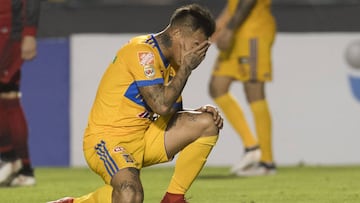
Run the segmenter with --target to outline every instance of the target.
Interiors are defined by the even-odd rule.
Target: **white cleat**
[[[251,151],[246,152],[238,164],[235,165],[230,169],[230,173],[236,175],[238,171],[242,171],[255,165],[259,163],[261,158],[261,151],[260,149],[256,149]]]
[[[241,170],[237,171],[235,175],[239,176],[240,177],[245,177],[258,176],[262,176],[275,175],[276,173],[276,167],[273,165],[267,166],[264,164],[260,163],[244,170]]]
[[[27,176],[22,174],[18,174],[14,179],[12,179],[11,183],[10,181],[10,186],[15,187],[32,186],[34,186],[36,183],[35,177],[33,176]]]
[[[20,170],[22,166],[21,160],[19,159],[16,160],[12,162],[6,162],[4,161],[0,162],[0,185],[5,185],[9,183],[10,178]]]

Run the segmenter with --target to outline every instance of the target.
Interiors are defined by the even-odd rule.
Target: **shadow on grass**
[[[196,178],[198,179],[202,179],[206,180],[207,179],[211,180],[218,179],[241,179],[245,177],[239,177],[235,175],[227,174],[203,174],[205,175],[200,175]]]

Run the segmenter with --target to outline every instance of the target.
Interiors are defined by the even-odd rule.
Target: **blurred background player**
[[[276,172],[272,151],[272,146],[271,117],[267,101],[265,95],[265,82],[272,81],[271,62],[271,50],[276,30],[275,20],[271,12],[271,0],[228,0],[227,4],[220,15],[217,20],[217,29],[212,38],[220,51],[217,61],[215,65],[209,87],[211,96],[219,107],[221,108],[227,119],[241,138],[245,149],[245,153],[240,162],[231,168],[231,173],[241,176],[249,176],[273,174]],[[229,90],[231,84],[236,81],[240,81],[243,83],[244,91],[252,112],[256,130],[256,135],[251,131],[242,109]]]
[[[29,155],[27,122],[24,115],[20,100],[21,95],[20,88],[21,67],[24,60],[32,60],[36,55],[36,41],[35,36],[38,23],[40,8],[40,0],[0,0],[0,156],[1,160],[0,165],[0,184],[4,186],[30,186],[35,184],[35,178]]]
[[[177,9],[173,14],[167,27],[159,33],[135,37],[119,50],[116,56],[102,77],[89,118],[88,125],[85,132],[83,146],[85,157],[90,168],[103,178],[106,185],[88,195],[78,198],[65,198],[54,202],[102,202],[124,202],[139,203],[144,201],[144,193],[140,177],[140,170],[144,167],[170,161],[179,152],[174,172],[166,193],[161,202],[166,203],[186,203],[185,194],[202,169],[213,147],[217,142],[219,130],[223,124],[223,120],[215,107],[207,105],[192,111],[183,111],[181,95],[184,87],[193,70],[201,63],[210,45],[209,38],[215,30],[215,22],[210,12],[199,5],[191,4]]]

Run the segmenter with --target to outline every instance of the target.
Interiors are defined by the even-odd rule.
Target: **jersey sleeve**
[[[145,44],[138,44],[131,48],[133,49],[127,53],[127,57],[126,59],[128,64],[127,65],[133,77],[137,87],[149,86],[159,84],[163,84],[164,80],[161,71],[161,66],[155,51],[149,46]]]
[[[38,23],[39,22],[40,10],[40,0],[26,0],[22,1],[24,2],[24,27],[22,35],[25,36],[27,35],[34,36],[36,35]]]

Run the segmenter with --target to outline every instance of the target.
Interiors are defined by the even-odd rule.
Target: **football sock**
[[[255,126],[258,137],[260,148],[262,153],[261,157],[261,161],[267,163],[271,163],[273,162],[272,151],[272,145],[271,132],[272,130],[270,112],[268,106],[268,104],[266,100],[261,100],[250,103],[251,110],[252,110],[255,122]]]
[[[11,150],[6,150],[5,152],[5,150],[1,152],[0,153],[0,157],[1,161],[7,162],[11,162],[16,160],[17,156],[16,158],[16,154],[14,150],[12,150],[10,149],[12,148],[8,148]],[[3,149],[5,149],[4,147]]]
[[[217,143],[218,135],[212,136],[201,137],[186,147],[180,152],[176,162],[174,173],[170,182],[169,186],[167,190],[168,193],[177,194],[185,194],[203,167],[213,147]]]
[[[99,188],[95,191],[93,192],[78,198],[76,198],[74,199],[74,203],[100,203],[98,202],[105,203],[111,203],[112,201],[112,190],[113,190],[112,186],[106,184],[105,186]]]
[[[227,120],[233,127],[237,133],[241,138],[245,148],[250,148],[256,146],[258,143],[249,126],[247,122],[244,114],[241,108],[238,104],[235,99],[230,93],[227,93],[223,95],[214,99],[215,103],[221,108]]]
[[[14,149],[12,144],[11,131],[10,132],[8,117],[9,117],[8,108],[9,104],[9,100],[1,99],[0,100],[0,141],[1,139],[0,146],[0,156],[1,160],[6,161],[14,161],[16,158],[16,153]]]
[[[8,111],[8,126],[11,133],[12,143],[14,147],[17,157],[21,158],[23,166],[27,166],[28,167],[24,169],[31,169],[31,165],[29,153],[28,138],[28,133],[27,122],[19,99],[15,99],[13,100],[9,100]],[[27,172],[31,172],[31,170],[27,170]]]

